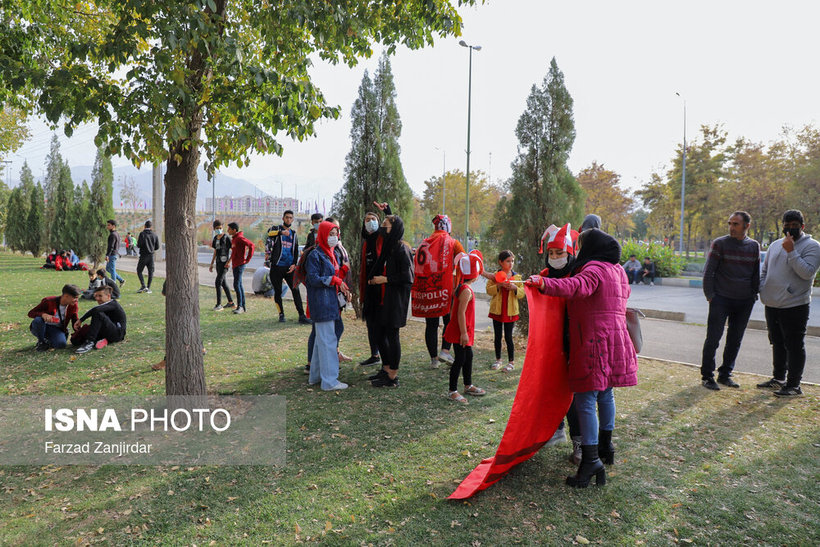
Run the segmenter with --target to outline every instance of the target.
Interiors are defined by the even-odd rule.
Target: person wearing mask
[[[221,303],[222,291],[225,295],[227,300],[225,307],[231,308],[235,307],[226,278],[232,245],[231,237],[228,234],[224,233],[221,220],[217,219],[213,221],[214,236],[212,241],[213,255],[209,267],[209,272],[213,272],[216,266],[216,277],[215,281],[216,297],[216,304],[213,311],[222,311],[224,308]]]
[[[137,270],[137,275],[141,285],[141,288],[137,290],[137,293],[152,293],[151,288],[155,267],[154,260],[154,253],[159,249],[160,245],[158,236],[152,231],[152,222],[149,220],[144,223],[144,229],[139,235],[138,241],[139,255]],[[146,285],[143,275],[143,271],[147,267],[148,273],[148,279]]]
[[[279,322],[286,322],[282,298],[282,282],[285,281],[292,294],[294,304],[299,317],[298,321],[302,324],[311,324],[305,315],[299,289],[294,283],[293,273],[297,266],[299,256],[298,249],[298,238],[295,230],[291,228],[294,217],[293,211],[287,209],[282,216],[282,224],[272,226],[269,230],[265,245],[265,260],[269,265],[270,270],[269,274],[274,293],[274,298],[278,311]]]
[[[236,296],[236,307],[233,311],[234,314],[240,314],[246,312],[246,306],[245,295],[242,277],[246,266],[252,257],[254,252],[254,244],[244,236],[243,232],[239,231],[239,225],[235,222],[228,223],[228,234],[231,238],[231,254],[232,272],[234,280],[234,289]]]
[[[125,283],[125,279],[120,276],[116,270],[116,262],[119,256],[120,241],[120,237],[116,229],[116,221],[113,219],[109,219],[106,224],[106,229],[110,232],[107,240],[106,259],[106,270],[112,279],[119,282],[120,287]]]
[[[308,235],[306,240],[305,249],[315,246],[315,240],[317,231],[320,224],[323,220],[324,216],[319,213],[315,213],[311,215],[311,228]]]
[[[80,288],[71,284],[67,284],[62,287],[61,295],[42,298],[40,303],[28,312],[28,317],[33,319],[30,325],[30,331],[37,338],[36,351],[46,351],[50,349],[61,349],[67,347],[68,325],[71,324],[73,328],[78,318],[78,299],[80,295]]]
[[[335,324],[339,316],[339,293],[349,299],[349,290],[343,279],[343,274],[333,250],[339,241],[339,229],[330,222],[324,221],[318,226],[315,241],[317,246],[310,251],[305,264],[306,276],[305,280],[315,336],[309,372],[309,385],[321,384],[321,389],[327,391],[347,389],[348,385],[338,380],[339,365]]]
[[[631,289],[620,263],[621,247],[613,237],[593,227],[579,234],[578,243],[579,251],[570,277],[555,279],[538,276],[531,276],[527,283],[548,295],[566,298],[570,340],[579,342],[570,344],[568,378],[580,424],[582,459],[576,474],[566,478],[567,485],[574,487],[587,487],[593,475],[598,485],[606,484],[605,463],[614,463],[614,447],[610,444],[615,420],[615,404],[613,388],[637,385],[637,357],[626,327],[626,308]]]
[[[438,368],[440,360],[449,363],[454,361],[450,353],[451,343],[444,339],[442,331],[441,350],[439,352],[439,317],[445,331],[450,318],[450,308],[452,297],[455,267],[454,258],[465,250],[460,242],[450,236],[451,222],[448,216],[440,213],[433,218],[434,232],[419,245],[414,256],[414,284],[411,292],[412,302],[412,314],[416,317],[424,317],[426,322],[425,339],[432,368]]]
[[[404,228],[403,220],[397,215],[388,215],[384,220],[380,229],[383,240],[382,249],[373,267],[368,273],[368,284],[377,286],[380,290],[378,308],[378,330],[379,350],[383,365],[381,370],[370,378],[373,387],[398,387],[398,370],[401,357],[401,347],[399,330],[406,325],[413,277],[412,261],[409,246],[403,242]]]
[[[707,258],[703,276],[703,290],[709,305],[706,339],[703,346],[701,372],[702,384],[705,388],[715,391],[721,390],[718,384],[733,388],[740,387],[731,377],[747,324],[758,294],[760,275],[760,250],[758,242],[747,236],[752,218],[746,211],[735,211],[728,219],[729,234],[714,240]],[[718,370],[717,383],[714,378],[716,353],[728,318],[728,325],[722,365]]]
[[[775,389],[774,395],[781,397],[796,397],[802,395],[801,381],[806,361],[805,339],[810,308],[812,284],[820,268],[820,244],[804,231],[804,217],[800,210],[788,210],[782,216],[784,237],[777,240],[770,245],[762,267],[760,287],[760,298],[765,307],[765,315],[769,339],[772,346],[773,372],[771,379],[756,386],[762,389]]]
[[[377,327],[378,315],[378,306],[381,296],[381,289],[377,286],[368,284],[367,272],[371,270],[381,251],[383,240],[379,232],[380,220],[379,214],[375,212],[367,212],[364,217],[361,235],[362,242],[359,275],[359,296],[362,312],[362,318],[365,322],[370,350],[370,357],[358,364],[362,366],[370,366],[379,364],[381,360],[378,347]],[[389,204],[374,202],[375,206],[387,215],[392,214]]]
[[[106,286],[97,288],[94,297],[98,304],[92,308],[76,321],[74,327],[78,334],[77,341],[84,340],[81,346],[76,350],[76,354],[83,354],[95,349],[102,349],[110,343],[118,342],[124,339],[126,335],[126,315],[119,303],[111,298],[111,289]],[[90,325],[85,326],[81,325],[87,318],[91,319]]]

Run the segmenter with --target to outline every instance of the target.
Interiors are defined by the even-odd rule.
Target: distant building
[[[259,197],[255,197],[246,195],[241,197],[225,196],[214,198],[206,198],[205,212],[217,211],[215,213],[230,214],[265,214],[280,215],[286,210],[300,211],[299,201],[293,198],[277,198],[269,196]]]

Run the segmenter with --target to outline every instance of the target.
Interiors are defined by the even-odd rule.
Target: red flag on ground
[[[567,361],[563,349],[563,335],[565,299],[544,295],[530,287],[526,287],[530,327],[525,359],[518,387],[506,428],[494,457],[485,459],[466,477],[448,499],[466,499],[496,483],[515,466],[531,458],[552,436],[563,419],[572,401],[572,393],[569,389],[567,377]]]

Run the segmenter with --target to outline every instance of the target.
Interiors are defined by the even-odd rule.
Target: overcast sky
[[[676,91],[686,98],[688,137],[695,137],[700,124],[723,124],[733,138],[740,136],[766,143],[777,138],[784,123],[795,126],[818,122],[820,115],[820,73],[817,68],[819,6],[813,1],[762,1],[617,2],[606,1],[558,2],[543,0],[490,0],[486,5],[462,9],[464,40],[483,49],[473,53],[471,169],[488,171],[495,182],[508,178],[517,145],[514,129],[532,85],[541,83],[553,55],[565,76],[566,85],[573,98],[577,136],[569,164],[574,173],[596,161],[620,174],[624,184],[634,190],[667,164],[683,138],[683,104]],[[466,167],[468,50],[458,45],[459,38],[450,38],[418,52],[400,49],[392,59],[399,112],[403,123],[401,160],[409,184],[419,196],[428,177],[440,175],[446,154],[446,169]],[[349,148],[350,110],[365,68],[374,73],[379,52],[355,67],[317,65],[312,75],[330,103],[342,106],[342,118],[318,124],[317,136],[303,143],[284,140],[284,157],[257,157],[248,168],[226,168],[225,173],[252,181],[260,188],[278,196],[282,182],[285,194],[303,199],[330,198],[342,185],[344,160]],[[12,157],[12,180],[16,180],[23,158],[27,159],[36,177],[40,176],[50,136],[43,123],[32,123],[34,137]],[[92,164],[94,127],[79,129],[72,140],[63,138],[63,154],[74,165]]]

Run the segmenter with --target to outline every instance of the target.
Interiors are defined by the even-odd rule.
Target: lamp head
[[[472,50],[473,48],[476,51],[480,51],[482,48],[482,46],[473,46]]]
[[[459,43],[460,46],[464,47],[468,47],[468,45],[464,40],[460,40]]]

